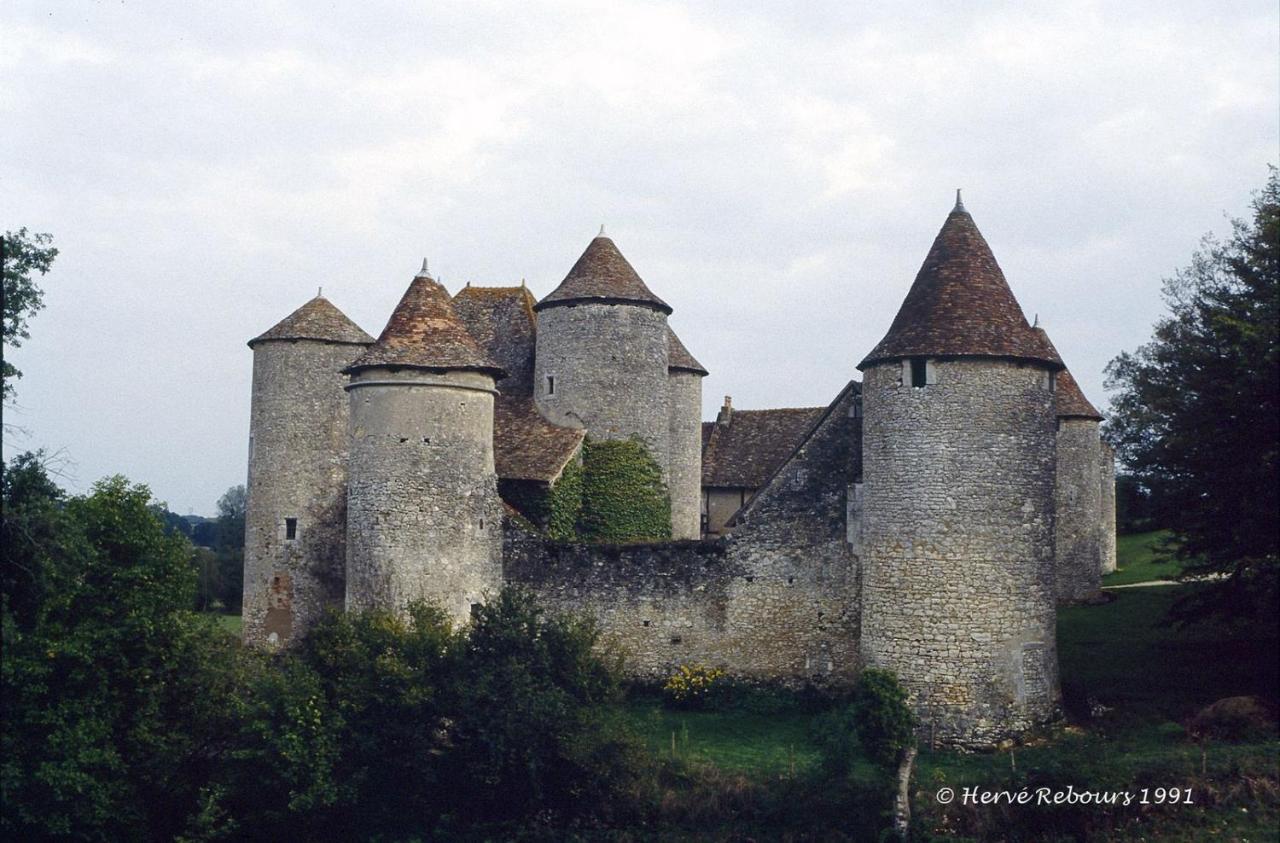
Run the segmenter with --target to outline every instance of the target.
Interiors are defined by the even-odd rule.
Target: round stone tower
[[[1115,452],[1109,444],[1102,442],[1100,452],[1100,476],[1101,486],[1100,490],[1102,531],[1102,548],[1101,571],[1103,575],[1115,572],[1117,565],[1116,483],[1115,460]]]
[[[701,535],[701,460],[702,440],[701,409],[702,379],[708,373],[687,350],[673,331],[668,328],[669,483],[672,517],[672,538],[677,539],[698,539]]]
[[[282,646],[299,637],[327,606],[342,606],[344,591],[348,432],[348,405],[342,372],[373,340],[324,297],[317,296],[271,329],[249,342],[253,357],[249,459],[247,489],[243,608],[243,632],[246,642],[272,647]]]
[[[1029,326],[986,242],[958,197],[886,336],[862,362],[864,506],[862,539],[863,595],[861,639],[866,665],[893,670],[909,693],[925,734],[953,746],[984,747],[1056,716],[1060,701],[1056,651],[1053,565],[1054,431],[1053,376],[1063,365]]]
[[[473,606],[501,587],[501,505],[497,492],[493,444],[495,381],[504,371],[485,356],[458,319],[446,290],[426,273],[426,263],[413,280],[376,343],[347,368],[352,431],[348,494],[346,606],[350,609],[380,608],[400,612],[409,601],[424,600],[444,608],[457,623],[466,622]]]
[[[1069,370],[1064,369],[1057,374],[1055,397],[1056,433],[1055,517],[1055,592],[1059,604],[1068,604],[1096,598],[1100,592],[1105,549],[1102,514],[1102,491],[1098,473],[1101,448],[1099,427],[1102,417],[1084,395]],[[1036,327],[1036,332],[1044,343],[1052,349],[1052,343],[1042,328]]]
[[[533,395],[539,412],[556,425],[584,428],[594,439],[625,439],[636,435],[645,442],[655,460],[667,470],[669,431],[669,344],[667,318],[673,309],[652,293],[603,230],[588,246],[561,284],[534,307],[538,314]]]

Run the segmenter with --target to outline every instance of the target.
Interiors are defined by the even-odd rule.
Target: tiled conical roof
[[[668,344],[668,369],[680,370],[693,372],[704,376],[708,374],[707,370],[694,358],[671,328],[668,326],[667,330]]]
[[[943,225],[887,334],[857,368],[863,369],[874,363],[916,356],[996,357],[1038,361],[1060,369],[1062,365],[1056,354],[1042,344],[1030,328],[989,247],[957,196],[957,204]]]
[[[258,343],[275,340],[314,340],[340,344],[366,345],[374,342],[372,338],[323,296],[318,295],[267,331],[247,343],[251,347]]]
[[[485,372],[499,379],[506,373],[482,351],[459,319],[447,291],[426,273],[425,268],[412,281],[376,342],[360,357],[343,371],[350,373],[372,367],[410,367],[435,371],[468,370]]]
[[[594,238],[559,286],[536,305],[534,310],[540,310],[550,306],[581,302],[631,303],[656,309],[669,314],[673,309],[651,292],[611,239],[602,234]]]
[[[1103,417],[1085,396],[1069,370],[1065,368],[1056,375],[1055,392],[1055,412],[1057,418],[1082,418],[1102,421]],[[1056,349],[1043,328],[1037,326],[1032,329],[1054,356],[1058,356]]]

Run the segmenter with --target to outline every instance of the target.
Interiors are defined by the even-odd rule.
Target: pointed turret
[[[668,326],[667,332],[668,346],[668,369],[686,371],[704,376],[708,374],[707,370],[696,360],[683,344],[673,330]]]
[[[349,374],[373,367],[404,367],[438,371],[480,371],[499,379],[506,373],[483,352],[458,317],[450,297],[445,288],[429,275],[425,266],[412,281],[376,342],[344,371]]]
[[[328,300],[319,294],[268,330],[247,342],[250,347],[262,342],[274,340],[314,340],[342,344],[365,345],[374,342],[372,338]]]
[[[604,235],[602,227],[602,233],[593,239],[559,286],[536,305],[534,310],[541,310],[551,306],[585,302],[608,303],[629,303],[652,308],[670,314],[673,309],[650,291],[643,281],[610,238]]]
[[[1055,410],[1057,418],[1078,418],[1102,421],[1104,418],[1085,396],[1068,368],[1063,368],[1056,376]],[[1060,357],[1044,329],[1037,325],[1033,329],[1042,343],[1056,357]]]
[[[1041,343],[1029,325],[990,248],[960,200],[958,191],[956,206],[947,217],[887,334],[858,367],[861,371],[873,363],[912,357],[990,357],[1039,361],[1058,369],[1063,366],[1055,353]]]

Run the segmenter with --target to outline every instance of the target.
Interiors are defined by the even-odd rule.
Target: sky
[[[473,2],[29,2],[6,0],[0,17],[0,227],[53,233],[60,255],[42,283],[47,307],[30,321],[31,339],[6,355],[23,372],[14,406],[5,407],[4,457],[39,447],[58,455],[64,485],[75,493],[116,472],[147,485],[176,512],[213,515],[218,496],[245,479],[252,339],[318,291],[376,336],[425,256],[446,287],[527,284],[539,298],[558,284],[602,224],[652,290],[675,308],[670,323],[706,369],[703,417],[710,419],[726,394],[738,409],[827,405],[888,328],[959,188],[1029,319],[1038,316],[1089,398],[1105,412],[1104,365],[1145,341],[1161,312],[1160,281],[1188,263],[1205,233],[1227,234],[1280,156],[1280,13],[1274,0],[1125,2],[701,3]]]

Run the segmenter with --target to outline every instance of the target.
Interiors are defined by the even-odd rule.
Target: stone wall
[[[858,570],[845,535],[846,489],[857,468],[852,389],[847,389],[800,450],[753,501],[732,536],[718,541],[612,546],[555,544],[507,523],[504,547],[506,581],[532,589],[545,604],[558,610],[587,613],[598,621],[606,644],[621,651],[631,677],[660,681],[680,664],[694,662],[719,667],[740,678],[799,684],[810,682],[848,684],[859,670]]]
[[[668,409],[669,413],[667,473],[671,503],[672,535],[673,539],[698,539],[701,532],[701,417],[702,375],[684,370],[671,370],[669,374]]]
[[[1100,498],[1102,541],[1101,570],[1103,575],[1115,572],[1117,563],[1116,550],[1116,480],[1114,451],[1108,443],[1102,442],[1099,450],[1100,464]]]
[[[637,305],[586,303],[545,307],[539,312],[535,361],[535,403],[544,417],[556,425],[584,428],[595,439],[624,439],[636,434],[645,441],[655,459],[663,466],[665,476],[670,422],[668,407],[668,347],[666,314],[654,309]],[[547,378],[554,378],[554,390]]]
[[[925,729],[944,743],[983,747],[1055,717],[1059,708],[1053,568],[1053,526],[1055,423],[1049,371],[1038,366],[986,359],[936,360],[933,384],[919,388],[902,385],[902,366],[896,362],[872,366],[864,372],[862,645],[868,665],[892,669],[906,687]]]
[[[362,352],[365,346],[306,340],[261,341],[254,346],[246,514],[243,631],[245,641],[274,648],[302,635],[326,607],[343,605],[348,433],[348,403],[340,370]],[[295,538],[288,538],[286,519],[294,519]]]
[[[468,620],[471,606],[501,587],[502,508],[497,492],[493,447],[494,382],[491,376],[474,372],[433,373],[414,369],[391,370],[378,368],[362,370],[349,385],[352,437],[348,506],[346,606],[350,609],[377,608],[400,610],[409,600],[424,599],[444,607],[457,623]]]
[[[1103,552],[1101,484],[1098,476],[1100,445],[1097,420],[1082,418],[1059,418],[1056,438],[1055,529],[1055,594],[1061,605],[1095,598],[1099,594]]]

